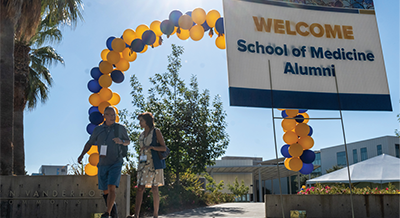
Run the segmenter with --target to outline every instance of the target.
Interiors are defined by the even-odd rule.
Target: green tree
[[[400,138],[400,133],[398,129],[395,129],[395,132],[396,136]],[[398,114],[397,117],[399,119],[397,119],[400,123],[400,114]]]
[[[167,166],[166,170],[166,175],[175,174],[175,180],[179,182],[179,174],[184,172],[197,173],[205,172],[206,166],[215,164],[214,160],[224,154],[229,141],[228,136],[225,130],[227,125],[225,121],[226,114],[224,110],[219,96],[216,96],[211,103],[209,90],[199,91],[197,79],[192,75],[190,83],[187,87],[184,82],[179,76],[178,72],[182,66],[180,57],[183,53],[183,47],[172,45],[172,54],[168,56],[168,71],[162,74],[155,74],[150,80],[152,86],[148,91],[148,96],[146,100],[142,92],[142,87],[135,75],[132,75],[130,81],[132,89],[131,94],[133,98],[132,103],[136,110],[129,116],[137,123],[136,118],[138,114],[146,111],[153,112],[156,126],[160,129],[164,137],[166,144],[171,149],[171,154],[166,160]],[[137,139],[141,131],[138,126],[127,120],[127,111],[122,111],[121,121],[128,127],[131,138],[135,143],[137,152],[139,148]]]
[[[228,190],[232,192],[236,197],[239,197],[247,194],[249,190],[249,187],[244,185],[244,180],[241,181],[241,184],[239,184],[238,179],[236,176],[234,184],[232,186],[229,182],[228,185]]]

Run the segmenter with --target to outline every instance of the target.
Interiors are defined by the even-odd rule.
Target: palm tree
[[[24,109],[33,110],[36,106],[39,98],[43,104],[48,98],[49,87],[52,85],[52,78],[49,70],[47,67],[54,63],[55,64],[60,63],[64,64],[63,58],[50,46],[41,46],[46,42],[60,42],[62,38],[61,32],[56,25],[50,27],[46,26],[49,25],[43,21],[38,27],[38,31],[28,44],[32,48],[29,52],[29,59],[30,63],[27,78],[25,78],[24,72],[18,69],[17,64],[15,67],[14,102],[14,158],[13,162],[14,166],[14,174],[19,175],[25,175],[25,162],[23,129],[24,125],[23,121]],[[19,79],[23,79],[26,83],[21,83]]]
[[[14,73],[14,62],[13,58],[14,50],[14,37],[15,33],[14,28],[21,14],[21,9],[23,0],[1,0],[0,7],[0,82],[0,119],[1,117],[0,126],[0,175],[8,175],[12,174],[13,148],[13,107]]]
[[[70,25],[76,25],[78,19],[83,20],[81,12],[83,9],[81,0],[1,0],[0,9],[0,76],[0,100],[1,104],[0,109],[1,122],[0,135],[1,149],[0,160],[0,175],[11,175],[13,172],[13,158],[21,158],[17,156],[24,152],[23,144],[13,144],[14,104],[14,75],[15,73],[16,83],[21,87],[26,87],[27,85],[30,70],[29,65],[29,57],[30,48],[29,43],[37,32],[39,24],[43,20],[48,26],[65,24]],[[20,109],[23,105],[17,105]]]
[[[14,62],[23,61],[19,66],[26,66],[27,63],[30,69],[15,67],[14,72],[15,76],[14,91],[14,157],[13,162],[14,174],[19,175],[25,175],[25,170],[24,138],[23,135],[23,112],[27,105],[31,111],[36,105],[39,98],[43,104],[47,100],[49,91],[48,86],[52,86],[52,78],[47,66],[57,62],[64,63],[62,57],[56,53],[54,49],[50,46],[40,47],[46,42],[61,42],[62,36],[58,26],[64,24],[70,25],[72,20],[75,26],[78,17],[82,19],[80,8],[80,0],[74,0],[58,1],[59,5],[55,4],[53,0],[42,0],[41,16],[42,20],[36,31],[35,35],[27,38],[23,27],[25,22],[19,22],[22,24],[17,26],[17,30],[21,30],[17,34],[16,48],[28,48],[28,63],[24,52],[21,60],[14,58]],[[33,45],[34,49],[30,50]]]

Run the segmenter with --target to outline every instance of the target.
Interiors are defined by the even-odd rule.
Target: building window
[[[340,152],[338,152],[337,155],[337,165],[340,166],[346,166],[346,155],[344,151]]]
[[[360,149],[361,155],[361,161],[363,161],[367,159],[368,159],[367,148],[365,147]]]
[[[377,155],[381,155],[382,153],[382,145],[377,145]]]
[[[395,144],[395,151],[396,157],[400,158],[399,153],[399,144]]]
[[[358,161],[357,149],[353,149],[353,163],[357,163]]]

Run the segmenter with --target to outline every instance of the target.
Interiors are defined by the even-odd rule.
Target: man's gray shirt
[[[97,144],[98,148],[98,152],[100,153],[101,145],[107,145],[107,155],[104,157],[100,156],[98,166],[112,165],[118,162],[123,162],[123,158],[121,152],[120,146],[124,145],[117,144],[111,139],[115,138],[119,138],[126,141],[130,139],[129,138],[125,127],[119,123],[115,123],[109,126],[104,123],[101,125],[96,127],[88,141],[89,144],[93,145]],[[115,135],[115,129],[118,128],[118,136]]]

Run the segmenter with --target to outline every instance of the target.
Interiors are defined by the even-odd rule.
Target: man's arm
[[[92,145],[87,142],[85,145],[83,150],[81,154],[78,158],[78,163],[81,164],[82,164],[82,160],[84,156],[90,149]]]

